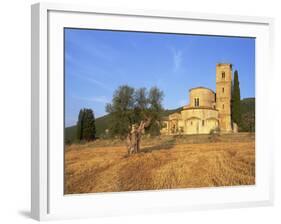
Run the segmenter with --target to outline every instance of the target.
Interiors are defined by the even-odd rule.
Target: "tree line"
[[[164,93],[156,87],[153,87],[148,90],[145,88],[136,89],[127,85],[121,85],[114,92],[111,103],[106,104],[106,111],[109,115],[109,120],[110,120],[107,133],[109,137],[118,137],[122,139],[125,139],[132,129],[133,125],[138,126],[143,122],[149,120],[149,125],[146,124],[143,128],[149,135],[155,136],[160,134],[161,126],[161,115],[164,110],[162,104]],[[95,117],[92,109],[84,108],[80,110],[76,127],[76,137],[79,142],[83,140],[88,141],[95,140],[96,136]]]
[[[241,100],[240,89],[240,85],[239,81],[238,72],[239,71],[235,70],[234,75],[234,79],[232,87],[231,111],[232,117],[232,122],[235,122],[238,126],[239,131],[255,131],[255,100],[246,102],[247,101],[243,102]]]

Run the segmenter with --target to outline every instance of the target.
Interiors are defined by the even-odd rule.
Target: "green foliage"
[[[232,99],[231,103],[232,121],[236,123],[238,125],[239,131],[252,132],[256,131],[255,130],[255,98],[248,98],[241,100],[240,99],[240,91],[238,74],[237,69],[234,73],[234,80],[232,88]]]
[[[110,137],[106,132],[107,129],[108,131],[110,124],[110,115],[108,114],[101,117],[95,119],[96,134],[96,138],[105,138]],[[77,138],[77,127],[75,124],[74,126],[66,127],[65,130],[65,142],[66,144],[70,144],[74,142]],[[182,107],[180,107],[176,109],[164,110],[161,113],[161,118],[168,116],[173,113],[182,111]]]
[[[163,92],[156,87],[152,87],[148,93],[145,88],[135,89],[127,85],[123,85],[118,88],[114,93],[111,103],[106,105],[106,110],[109,114],[109,120],[110,118],[109,126],[110,136],[118,136],[123,138],[127,135],[132,124],[139,124],[143,120],[149,118],[151,119],[151,124],[148,128],[148,133],[155,135],[160,134],[160,127],[161,113],[163,110],[162,104],[163,96]]]
[[[238,74],[237,70],[235,70],[234,75],[234,81],[232,91],[232,101],[231,105],[232,115],[232,121],[239,125],[240,127],[241,125],[241,113],[240,96],[240,92],[239,81]]]
[[[77,132],[77,140],[80,140],[78,141],[82,140],[83,135],[82,137],[83,122],[84,110],[80,109],[80,111],[78,117],[76,132]]]
[[[77,138],[77,126],[75,125],[73,126],[67,127],[66,126],[64,135],[65,137],[65,144],[70,144],[74,142]]]
[[[254,132],[255,130],[255,98],[246,98],[242,100],[241,101],[241,121],[239,129],[242,131],[250,132]]]
[[[149,115],[149,116],[152,120],[151,119],[151,124],[148,128],[147,132],[153,136],[155,136],[160,135],[161,125],[161,114],[163,111],[162,103],[164,95],[165,94],[156,87],[152,87],[149,92],[149,96],[148,99],[150,105],[149,106],[149,111],[148,109]]]
[[[107,130],[110,123],[108,114],[103,116],[95,119],[96,134],[96,138],[101,138],[108,137],[106,131]]]
[[[94,140],[95,138],[96,131],[95,126],[95,120],[93,112],[91,109],[84,109],[84,113],[83,120],[82,125],[83,123],[82,134],[82,139],[88,141]]]
[[[163,110],[162,103],[164,95],[163,91],[160,91],[157,87],[153,87],[150,89],[149,96],[148,100],[150,104],[150,109],[157,112],[161,112]]]
[[[106,112],[108,112],[110,116],[110,122],[109,126],[110,134],[111,136],[115,136],[117,135],[121,137],[125,137],[127,134],[129,130],[129,126],[133,123],[134,115],[133,111],[134,107],[134,90],[133,88],[126,85],[123,85],[118,88],[113,94],[112,103],[106,105]]]
[[[93,140],[95,139],[96,131],[95,124],[95,120],[93,112],[91,109],[81,109],[78,116],[78,119],[76,127],[76,137],[78,141],[86,140],[87,141]]]
[[[145,110],[148,106],[149,103],[148,96],[146,88],[139,88],[141,89],[136,89],[134,93],[135,108],[137,108],[141,110]]]
[[[133,117],[132,119],[134,123],[137,123],[144,119],[146,115],[148,106],[149,104],[148,98],[148,94],[146,88],[142,88],[134,90],[134,104],[133,113]]]

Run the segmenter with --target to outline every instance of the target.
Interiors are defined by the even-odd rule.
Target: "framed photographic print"
[[[32,217],[39,220],[66,218],[107,216],[143,213],[180,211],[199,209],[269,205],[273,203],[273,169],[272,140],[268,131],[272,122],[270,101],[267,97],[270,91],[272,72],[272,39],[273,19],[264,18],[179,12],[110,9],[42,3],[32,6],[32,200]]]

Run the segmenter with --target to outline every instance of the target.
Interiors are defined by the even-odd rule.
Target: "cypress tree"
[[[90,109],[86,109],[84,110],[83,123],[82,121],[83,126],[82,129],[83,139],[87,141],[90,141],[95,139],[96,132],[95,123],[95,118],[92,110]]]
[[[235,70],[234,75],[234,80],[232,92],[232,118],[233,122],[234,122],[239,126],[241,123],[241,114],[240,97],[240,90],[239,83],[238,72],[239,71]]]
[[[77,129],[77,140],[81,141],[83,138],[83,133],[82,128],[83,130],[83,121],[84,113],[84,109],[80,109],[79,116],[78,114]]]

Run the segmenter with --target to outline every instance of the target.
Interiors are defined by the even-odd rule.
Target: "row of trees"
[[[151,89],[142,88],[136,89],[127,85],[123,85],[118,88],[114,93],[113,97],[112,102],[106,105],[106,110],[109,114],[110,118],[109,133],[112,136],[118,136],[124,139],[130,132],[133,125],[138,125],[145,121],[149,120],[149,124],[145,128],[147,133],[151,135],[159,135],[161,127],[161,116],[163,109],[162,103],[164,95],[163,91],[162,91],[156,87],[152,87]]]
[[[127,85],[122,85],[113,94],[112,102],[106,105],[106,112],[108,112],[110,121],[108,129],[110,137],[119,137],[125,139],[132,130],[132,127],[139,127],[142,123],[143,131],[145,127],[147,133],[154,136],[160,134],[161,124],[161,115],[163,111],[162,103],[164,95],[157,87],[153,87],[150,89],[142,88],[136,89]],[[95,118],[92,110],[84,108],[80,110],[76,127],[76,137],[79,142],[83,140],[87,141],[94,140],[96,136]]]
[[[77,140],[82,141],[80,140],[90,141],[95,139],[96,138],[96,134],[95,119],[93,111],[91,109],[87,109],[83,108],[85,109],[81,109],[79,113],[77,125]]]

